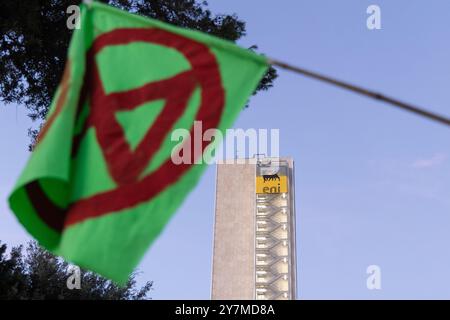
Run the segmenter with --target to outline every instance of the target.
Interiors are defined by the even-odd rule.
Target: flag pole
[[[274,66],[276,66],[320,81],[346,89],[357,93],[392,105],[399,108],[440,123],[445,125],[450,126],[450,118],[429,111],[398,100],[370,90],[348,83],[311,71],[301,68],[273,59],[268,58],[268,63]]]

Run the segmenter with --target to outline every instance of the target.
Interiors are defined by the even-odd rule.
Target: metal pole
[[[357,93],[392,105],[399,108],[440,123],[445,125],[450,126],[450,118],[434,113],[398,100],[373,91],[357,86],[332,78],[324,75],[278,61],[274,59],[268,59],[268,63],[275,66],[301,74],[305,76],[337,86]]]

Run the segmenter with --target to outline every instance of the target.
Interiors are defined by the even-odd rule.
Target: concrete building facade
[[[294,164],[292,158],[260,158],[247,160],[242,164],[217,164],[217,170],[212,279],[212,299],[246,299],[251,300],[296,299],[295,211],[294,194]]]

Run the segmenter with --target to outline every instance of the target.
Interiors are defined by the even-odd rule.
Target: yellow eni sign
[[[275,174],[269,175],[262,175],[256,177],[256,193],[259,194],[288,193],[287,182],[287,176],[283,175]]]

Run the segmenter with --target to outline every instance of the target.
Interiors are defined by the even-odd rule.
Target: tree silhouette
[[[11,299],[44,299],[97,300],[141,300],[148,299],[148,294],[152,287],[153,282],[148,282],[138,289],[135,278],[137,273],[132,274],[124,287],[119,287],[112,282],[90,271],[81,270],[80,279],[80,288],[69,289],[67,284],[72,274],[69,268],[69,264],[62,259],[41,248],[36,242],[30,241],[24,251],[22,246],[13,247],[7,255],[7,245],[0,242],[0,300]]]
[[[25,105],[29,112],[29,116],[34,120],[42,120],[46,117],[51,100],[62,75],[71,32],[65,24],[68,17],[66,11],[69,6],[81,2],[70,0],[39,0],[29,1],[1,0],[0,5],[0,99],[6,103],[16,103]],[[245,23],[234,14],[230,15],[213,15],[209,9],[206,1],[200,2],[193,0],[101,0],[101,1],[130,12],[160,20],[179,26],[198,30],[235,42],[245,35]],[[275,69],[270,68],[254,93],[270,88],[277,75]],[[29,130],[30,137],[36,136],[38,130]],[[257,47],[253,46],[251,51]]]

